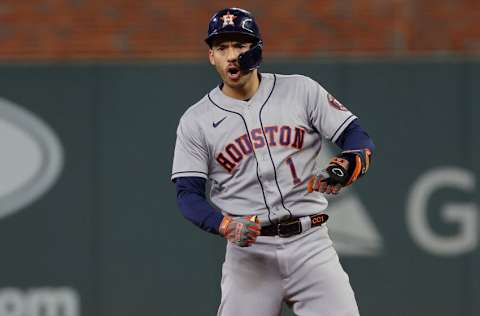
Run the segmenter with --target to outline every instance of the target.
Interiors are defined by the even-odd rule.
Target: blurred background
[[[222,7],[237,6],[254,12],[265,42],[263,72],[308,75],[318,81],[358,116],[378,147],[369,175],[331,202],[329,229],[356,293],[362,315],[461,316],[480,315],[480,196],[478,187],[480,152],[480,1],[467,0],[186,1],[124,0],[1,0],[0,5],[0,316],[50,316],[215,315],[220,297],[220,279],[225,243],[221,238],[203,232],[184,219],[176,206],[174,186],[169,182],[177,122],[184,111],[220,82],[207,60],[206,34],[209,18]],[[327,146],[325,157],[335,153],[337,148]],[[285,307],[283,315],[294,315]]]

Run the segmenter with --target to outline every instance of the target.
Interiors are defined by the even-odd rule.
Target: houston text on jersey
[[[265,146],[265,142],[267,141],[269,147],[282,146],[289,146],[301,150],[303,146],[305,130],[299,127],[281,126],[265,126],[262,134],[262,128],[255,128],[250,131],[250,135],[244,134],[237,138],[232,142],[226,145],[223,151],[216,155],[216,161],[229,172],[233,170],[243,158],[243,157],[252,153],[253,149],[261,148]]]

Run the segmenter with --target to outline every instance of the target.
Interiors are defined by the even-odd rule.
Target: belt
[[[261,228],[261,236],[278,236],[283,238],[288,237],[302,233],[302,218],[294,218],[283,222],[267,226]],[[312,227],[320,226],[328,220],[328,214],[320,214],[312,215],[305,217],[310,219],[311,228]]]

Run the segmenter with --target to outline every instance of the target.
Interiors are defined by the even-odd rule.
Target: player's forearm
[[[374,149],[375,151],[375,146],[371,138],[365,130],[361,127],[358,119],[350,124],[344,131],[341,135],[336,142],[336,145],[340,147],[343,150],[352,150],[363,149],[368,148],[373,155]]]
[[[184,217],[203,230],[214,234],[218,234],[218,228],[224,216],[220,212],[215,210],[213,206],[209,204],[205,196],[205,179],[197,177],[182,177],[175,180],[177,195],[177,203]]]

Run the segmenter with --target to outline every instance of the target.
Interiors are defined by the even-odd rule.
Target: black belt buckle
[[[302,226],[300,221],[299,220],[295,220],[295,221],[285,223],[281,223],[277,224],[277,228],[278,236],[284,238],[285,238],[302,233]]]

